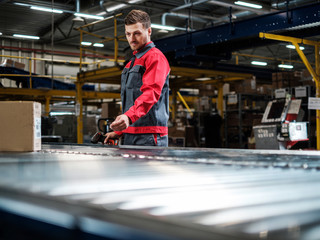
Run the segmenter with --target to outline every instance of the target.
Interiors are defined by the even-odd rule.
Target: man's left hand
[[[115,120],[110,126],[110,128],[114,130],[115,131],[122,131],[128,128],[130,124],[130,122],[129,117],[124,114],[117,116]]]

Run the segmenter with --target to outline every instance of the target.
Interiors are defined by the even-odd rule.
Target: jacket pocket
[[[142,81],[143,71],[142,67],[138,65],[136,65],[128,72],[128,76],[126,86],[127,88],[131,89],[135,88],[136,89],[140,89],[142,85]]]

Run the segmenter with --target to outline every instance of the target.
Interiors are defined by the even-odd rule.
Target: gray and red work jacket
[[[136,134],[157,133],[163,136],[168,134],[168,129],[167,125],[169,117],[169,76],[170,68],[167,60],[163,53],[158,49],[155,46],[153,42],[148,42],[139,52],[135,51],[133,59],[125,66],[121,76],[121,90],[122,112],[129,117],[132,123],[128,128],[121,132],[115,131],[120,136],[124,133]]]

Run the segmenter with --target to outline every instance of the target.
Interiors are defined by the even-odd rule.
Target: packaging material
[[[6,67],[13,67],[18,68],[24,70],[25,66],[25,64],[20,62],[15,61],[10,59],[5,59],[1,64],[1,66]]]
[[[120,106],[120,105],[114,102],[108,102],[110,103],[105,103],[101,104],[102,109],[101,114],[101,118],[116,118],[120,113],[121,115]]]
[[[301,85],[300,80],[301,82],[301,74],[299,74],[296,72],[275,72],[277,73],[272,73],[272,84],[273,88],[278,88],[295,87]]]
[[[41,104],[36,102],[26,101],[0,101],[0,136],[0,151],[34,151],[41,150]]]
[[[302,71],[301,76],[301,85],[306,86],[314,86],[315,84],[315,83],[312,76],[311,75],[307,69],[306,69]]]
[[[258,85],[257,88],[257,93],[259,94],[266,95],[270,95],[272,94],[273,88],[271,84],[261,84],[263,85]]]
[[[203,97],[204,96],[214,96],[215,94],[215,89],[213,85],[209,84],[203,84],[199,86],[199,96]]]
[[[230,85],[230,91],[233,91],[237,93],[255,94],[257,93],[257,87],[256,78],[254,75],[252,78],[243,80],[244,81],[238,81]]]

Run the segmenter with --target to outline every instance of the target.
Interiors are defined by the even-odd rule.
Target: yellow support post
[[[30,75],[29,79],[29,83],[31,90],[32,88],[32,61],[33,60],[29,59],[29,75]]]
[[[45,101],[46,99],[45,106],[45,116],[47,116],[48,117],[50,113],[50,104],[51,96],[45,96]]]
[[[316,96],[317,98],[320,97],[319,79],[320,73],[320,65],[319,67],[320,62],[319,49],[319,45],[315,45],[315,58],[316,70],[316,74],[318,78],[316,80],[315,78],[316,90]],[[317,150],[320,150],[320,110],[316,110],[316,124],[317,146]]]
[[[191,116],[192,118],[193,114],[191,110],[186,102],[178,90],[177,93],[177,94],[184,105],[187,109]]]
[[[79,81],[79,78],[77,82],[75,82],[76,86],[76,101],[75,110],[77,118],[77,143],[82,145],[83,141],[83,104],[82,91],[82,87],[84,83]]]
[[[177,105],[177,89],[172,89],[172,121],[174,122],[176,117]]]

